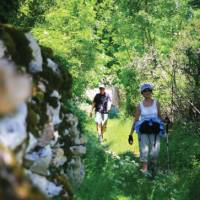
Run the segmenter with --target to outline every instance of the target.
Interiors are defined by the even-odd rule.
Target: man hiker
[[[148,171],[149,167],[149,163],[152,170],[152,175],[155,175],[156,166],[158,157],[160,150],[160,137],[164,136],[165,133],[164,128],[164,124],[162,121],[160,108],[160,104],[157,100],[152,98],[153,85],[146,83],[142,85],[141,86],[140,90],[144,99],[138,104],[136,108],[136,112],[133,124],[133,126],[129,135],[129,139],[128,140],[131,145],[133,142],[133,137],[132,137],[134,130],[135,129],[138,134],[139,144],[140,155],[141,169],[140,171],[145,175],[151,175]],[[150,160],[147,158],[150,157]]]
[[[111,105],[111,99],[109,95],[110,94],[107,94],[105,90],[105,87],[102,83],[99,87],[99,93],[95,95],[95,96],[93,100],[92,107],[90,114],[91,118],[92,117],[92,113],[94,108],[95,108],[95,119],[98,136],[98,141],[101,143],[103,139],[103,133],[105,132],[106,124],[107,126],[108,114],[109,109],[110,111]]]

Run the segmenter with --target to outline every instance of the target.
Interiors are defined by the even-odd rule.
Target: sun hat
[[[104,84],[100,84],[99,86],[99,90],[100,88],[104,88],[105,90],[105,85]]]
[[[140,89],[141,93],[145,90],[147,89],[152,90],[153,90],[153,85],[150,83],[145,83],[141,85]]]

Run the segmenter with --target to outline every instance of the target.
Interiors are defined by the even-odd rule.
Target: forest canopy
[[[85,100],[84,94],[86,88],[98,86],[99,82],[103,82],[108,85],[115,85],[121,89],[123,97],[123,104],[126,112],[130,114],[134,111],[135,103],[139,97],[139,84],[146,81],[151,82],[155,85],[155,94],[165,107],[171,107],[165,112],[178,112],[182,118],[196,119],[200,108],[200,102],[196,96],[199,92],[200,56],[200,50],[199,34],[200,20],[199,1],[195,0],[155,0],[149,1],[143,0],[139,1],[133,0],[72,0],[65,1],[55,0],[22,0],[14,1],[10,0],[9,5],[6,1],[2,1],[0,8],[1,12],[0,20],[14,25],[18,27],[30,30],[43,46],[47,46],[53,49],[55,55],[70,71],[74,79],[73,90],[73,98],[79,102]]]

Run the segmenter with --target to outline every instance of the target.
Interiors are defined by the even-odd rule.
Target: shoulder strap
[[[143,108],[143,102],[140,102],[139,104],[140,108],[141,112]]]
[[[155,99],[153,99],[153,105],[157,107],[157,100]]]
[[[157,102],[158,102],[155,98],[154,100],[154,105],[157,110],[158,110],[158,107]]]

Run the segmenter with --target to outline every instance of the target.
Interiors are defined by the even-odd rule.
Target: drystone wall
[[[84,177],[84,168],[81,159],[81,155],[86,153],[84,141],[78,128],[78,119],[73,114],[69,112],[65,102],[70,98],[70,93],[72,81],[71,77],[66,68],[59,63],[55,58],[51,49],[40,47],[38,43],[30,33],[25,33],[12,27],[0,25],[0,126],[0,180],[1,184],[0,193],[0,199],[25,200],[23,199],[44,200],[59,197],[59,199],[73,199],[72,187],[81,183]]]

